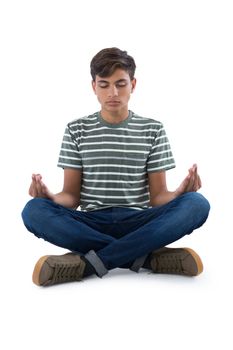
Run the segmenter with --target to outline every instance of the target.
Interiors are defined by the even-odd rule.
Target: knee
[[[45,206],[45,202],[49,201],[48,200],[43,198],[34,198],[29,201],[28,201],[23,210],[21,214],[22,218],[24,223],[27,228],[30,228],[33,222],[37,219],[41,217],[41,212],[42,210]]]
[[[186,204],[194,215],[196,214],[197,215],[205,221],[209,215],[210,207],[209,201],[201,194],[198,192],[188,192],[183,195],[186,201]]]

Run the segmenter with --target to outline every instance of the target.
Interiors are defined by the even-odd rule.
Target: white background
[[[231,127],[233,86],[233,55],[232,51],[233,15],[231,1],[221,0],[126,1],[88,0],[83,1],[21,0],[2,0],[0,4],[0,86],[1,146],[1,297],[0,301],[1,333],[0,342],[1,349],[62,349],[66,348],[89,349],[211,349],[232,349],[232,247],[231,207],[232,187]],[[103,48],[114,46],[127,50],[135,59],[137,66],[136,74],[138,85],[130,103],[130,109],[141,115],[162,121],[167,131],[177,164],[177,168],[168,172],[168,182],[170,189],[174,189],[187,173],[187,169],[194,163],[198,164],[203,183],[201,191],[209,200],[212,207],[209,219],[202,228],[178,242],[173,246],[189,246],[198,251],[203,260],[205,269],[203,274],[196,278],[154,275],[145,273],[134,274],[128,271],[115,270],[102,279],[92,277],[83,282],[56,286],[48,288],[39,288],[31,283],[31,274],[35,263],[42,254],[64,254],[63,250],[36,238],[25,229],[21,221],[21,210],[29,197],[27,193],[32,172],[42,172],[45,181],[53,191],[59,191],[62,185],[62,170],[56,167],[61,140],[66,123],[74,119],[97,111],[99,107],[90,85],[89,63],[92,57]]]

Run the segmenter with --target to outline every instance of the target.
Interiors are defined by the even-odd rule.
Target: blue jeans
[[[55,203],[47,199],[39,198],[34,198],[27,203],[22,213],[22,218],[27,229],[38,237],[43,239],[53,244],[84,255],[93,250],[108,271],[117,267],[130,267],[136,259],[147,256],[151,252],[167,245],[181,238],[201,226],[207,219],[210,207],[209,202],[200,193],[192,192],[184,194],[164,205],[141,210],[115,207],[100,210],[85,212],[69,209]]]

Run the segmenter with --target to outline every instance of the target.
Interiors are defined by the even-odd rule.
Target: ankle
[[[85,268],[83,273],[83,277],[87,277],[94,274],[97,275],[96,271],[90,262],[83,256],[81,258],[85,263]]]
[[[151,269],[149,270],[153,269],[151,267],[151,254],[149,254],[146,259],[145,262],[144,262],[142,267],[146,269]]]

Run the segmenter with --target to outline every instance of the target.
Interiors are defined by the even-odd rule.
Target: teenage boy
[[[202,187],[196,164],[190,168],[187,175],[175,191],[168,191],[166,181],[166,171],[176,166],[174,160],[166,133],[162,123],[153,119],[141,117],[128,109],[128,102],[136,86],[135,71],[136,66],[134,59],[124,51],[117,48],[106,48],[97,53],[91,62],[92,87],[101,107],[100,111],[68,123],[64,135],[59,158],[58,166],[64,168],[64,183],[62,191],[56,194],[52,193],[43,182],[41,174],[33,174],[29,194],[34,198],[25,205],[22,215],[26,228],[38,237],[58,246],[68,249],[69,253],[62,255],[45,255],[38,260],[33,271],[33,282],[38,285],[44,285],[80,280],[92,274],[102,277],[110,270],[119,267],[139,271],[141,267],[148,269],[156,273],[166,273],[196,276],[202,272],[203,264],[198,254],[190,248],[167,248],[166,246],[199,228],[207,219],[210,207],[208,201],[197,191]]]

